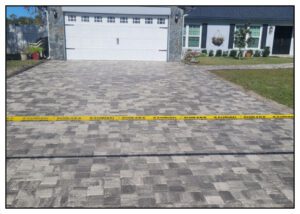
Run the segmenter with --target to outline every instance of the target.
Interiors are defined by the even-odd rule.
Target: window
[[[68,21],[72,22],[76,22],[76,16],[73,15],[69,15],[68,17]]]
[[[120,23],[128,23],[128,18],[126,17],[120,17]]]
[[[259,26],[250,26],[249,29],[251,32],[251,39],[247,46],[244,48],[259,48],[260,42],[261,27]],[[245,26],[242,25],[237,25],[235,28],[235,32],[239,31],[239,30]],[[246,39],[250,38],[249,37],[249,35],[248,35]],[[235,45],[234,43],[234,47],[237,48]],[[235,39],[237,38],[235,35]]]
[[[188,47],[198,47],[196,48],[200,47],[200,25],[189,25],[188,28]]]
[[[157,24],[165,24],[165,18],[158,18],[157,20]]]
[[[110,23],[115,23],[115,17],[107,17],[107,22]]]
[[[248,45],[248,48],[259,48],[260,38],[260,26],[250,26],[251,35],[251,39]]]
[[[95,16],[94,18],[94,22],[102,22],[102,17],[100,16]]]
[[[134,17],[133,19],[133,23],[136,24],[140,24],[140,18]]]
[[[84,22],[89,22],[89,16],[81,16],[81,21]]]
[[[152,24],[153,23],[153,19],[151,18],[145,18],[145,24]]]

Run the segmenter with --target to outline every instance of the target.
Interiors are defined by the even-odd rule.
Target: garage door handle
[[[168,51],[165,49],[159,49],[159,51]]]
[[[118,46],[119,44],[119,38],[116,38],[116,42]]]

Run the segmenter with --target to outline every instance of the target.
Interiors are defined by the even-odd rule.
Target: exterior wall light
[[[52,11],[55,19],[57,18],[57,11],[54,9],[50,10]]]
[[[269,34],[272,34],[273,32],[273,26],[270,26],[269,29]]]
[[[177,13],[175,16],[175,23],[179,23],[178,22],[180,15]]]

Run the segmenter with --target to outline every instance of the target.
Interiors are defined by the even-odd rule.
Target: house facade
[[[247,45],[246,50],[262,50],[266,47],[270,47],[270,55],[293,56],[294,49],[293,46],[293,28],[294,12],[293,7],[289,6],[273,7],[249,6],[245,7],[237,6],[225,7],[227,6],[217,7],[207,6],[209,7],[195,7],[186,17],[183,32],[183,53],[188,50],[201,51],[205,49],[209,52],[211,49],[214,53],[218,50],[227,51],[238,49],[234,43],[234,32],[247,24],[249,29],[251,32],[251,43]]]
[[[249,23],[252,32],[253,44],[246,49],[260,50],[267,46],[271,48],[271,55],[293,55],[293,20],[294,14],[293,7],[195,7],[188,12],[185,7],[103,7],[49,6],[48,11],[49,35],[49,54],[52,59],[65,60],[132,60],[155,61],[180,61],[187,50],[201,51],[205,49],[209,51],[221,50],[225,51],[234,49],[234,32],[241,26]]]

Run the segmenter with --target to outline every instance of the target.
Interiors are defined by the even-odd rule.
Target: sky
[[[22,6],[7,6],[6,9],[6,17],[8,17],[12,14],[14,14],[18,17],[22,16],[31,17],[33,16]]]

